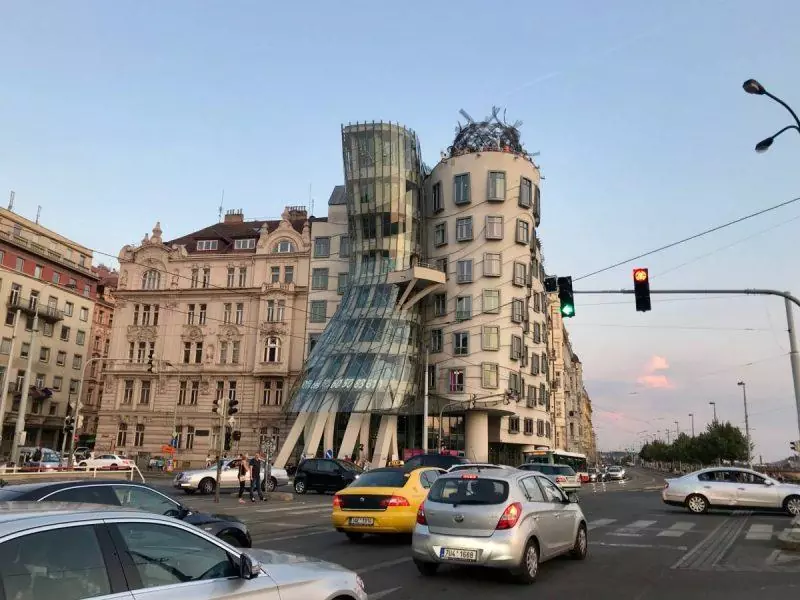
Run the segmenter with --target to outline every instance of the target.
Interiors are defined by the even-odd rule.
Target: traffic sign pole
[[[223,395],[219,419],[218,452],[217,458],[216,479],[214,493],[214,503],[220,503],[220,488],[222,465],[222,457],[224,452],[225,430],[225,416],[227,412],[227,397]]]

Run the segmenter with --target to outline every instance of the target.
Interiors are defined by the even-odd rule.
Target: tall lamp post
[[[747,452],[747,462],[748,466],[751,466],[751,442],[748,411],[746,391],[746,383],[740,380],[737,385],[742,387],[744,407],[745,425],[746,434]]]
[[[695,437],[694,418],[694,413],[689,413],[688,417],[689,416],[691,420],[691,427],[692,435],[693,439]]]
[[[771,146],[776,138],[789,129],[793,129],[800,134],[800,120],[792,108],[785,102],[776,96],[770,93],[755,79],[749,79],[743,83],[743,88],[745,92],[755,95],[763,95],[771,99],[785,108],[791,115],[795,121],[795,125],[789,125],[783,128],[771,136],[758,143],[755,147],[755,151],[759,153],[766,152]]]
[[[716,402],[710,400],[709,405],[713,406],[713,423],[715,424],[717,423],[717,419]]]
[[[678,422],[677,420],[673,422],[676,426],[676,440],[680,435],[679,420]]]

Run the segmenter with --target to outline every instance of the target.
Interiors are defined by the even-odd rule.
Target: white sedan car
[[[731,467],[717,467],[699,470],[681,477],[667,480],[661,495],[663,502],[669,505],[686,507],[690,512],[698,514],[706,513],[711,508],[783,511],[793,516],[800,516],[800,485],[785,484],[750,469]]]
[[[82,460],[77,463],[77,467],[86,467],[90,469],[108,468],[113,469],[131,469],[134,465],[134,461],[131,460],[116,454],[103,454]]]

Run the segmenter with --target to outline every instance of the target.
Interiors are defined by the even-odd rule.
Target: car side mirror
[[[260,563],[247,554],[242,554],[240,557],[240,578],[246,580],[250,580],[258,577],[261,567]]]
[[[775,485],[775,482],[771,480],[765,480],[764,484],[767,486],[771,486]]]

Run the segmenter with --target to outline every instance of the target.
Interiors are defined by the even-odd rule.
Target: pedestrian
[[[257,492],[260,500],[264,502],[265,498],[261,489],[261,471],[264,464],[262,454],[258,451],[250,461],[250,496],[251,502],[255,502],[255,493]]]
[[[246,502],[243,498],[247,477],[248,477],[249,467],[246,454],[241,454],[239,458],[238,476],[239,488],[238,501],[243,504]]]

